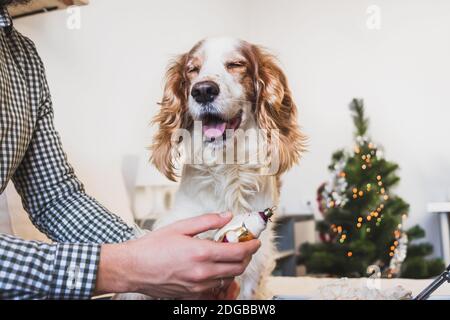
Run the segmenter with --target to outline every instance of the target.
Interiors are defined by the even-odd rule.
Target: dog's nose
[[[214,82],[212,81],[203,81],[195,84],[191,90],[191,94],[195,101],[201,104],[205,104],[208,103],[213,102],[220,92],[219,86]]]

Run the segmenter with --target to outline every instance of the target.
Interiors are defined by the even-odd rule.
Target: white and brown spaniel
[[[161,107],[154,120],[159,127],[152,145],[152,163],[171,180],[176,180],[181,171],[181,182],[175,198],[175,204],[171,213],[160,218],[156,225],[156,229],[178,220],[210,212],[231,211],[236,216],[246,212],[262,210],[277,204],[280,190],[280,175],[298,162],[304,146],[304,138],[297,124],[297,110],[284,74],[273,57],[260,47],[241,40],[230,38],[210,38],[199,42],[188,52],[179,56],[169,67]],[[256,253],[244,274],[240,277],[241,299],[266,298],[267,293],[264,287],[264,279],[273,271],[275,251],[272,232],[269,227],[260,237],[262,244],[261,249]],[[247,132],[258,130],[266,134],[255,144],[249,142]],[[213,238],[213,232],[200,235],[205,238]],[[260,161],[250,161],[256,153]]]

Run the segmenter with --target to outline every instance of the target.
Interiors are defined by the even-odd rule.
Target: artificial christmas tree
[[[323,220],[318,222],[316,226],[322,243],[314,244],[305,243],[300,249],[299,263],[305,265],[308,273],[353,277],[367,276],[368,268],[375,265],[379,268],[381,274],[386,277],[402,276],[413,278],[427,278],[438,274],[444,270],[444,263],[439,259],[426,260],[426,256],[432,253],[432,247],[429,243],[411,244],[407,241],[424,237],[424,232],[418,225],[404,232],[404,223],[407,217],[409,206],[403,199],[391,193],[391,188],[397,184],[400,180],[396,173],[398,165],[385,159],[382,151],[367,135],[369,121],[364,114],[363,100],[354,99],[350,105],[356,130],[355,135],[355,145],[351,153],[341,149],[334,153],[329,168],[331,175],[330,180],[318,188],[318,201],[319,209],[323,215]]]

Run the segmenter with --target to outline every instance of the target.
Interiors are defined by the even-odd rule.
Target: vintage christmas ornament
[[[235,216],[229,224],[217,232],[214,238],[215,241],[222,242],[226,242],[233,243],[249,241],[253,239],[257,239],[260,235],[266,228],[269,220],[274,214],[275,207],[271,207],[259,212],[253,212],[241,215]]]

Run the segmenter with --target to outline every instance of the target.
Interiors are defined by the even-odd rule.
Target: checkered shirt
[[[81,299],[91,297],[94,291],[101,243],[121,242],[130,239],[134,231],[118,218],[85,193],[83,186],[76,176],[63,151],[59,136],[53,125],[53,108],[43,65],[32,42],[13,28],[12,21],[6,9],[0,7],[0,194],[4,191],[8,182],[12,180],[33,223],[39,230],[47,235],[55,243],[49,244],[32,241],[25,241],[8,235],[0,234],[0,299]]]

